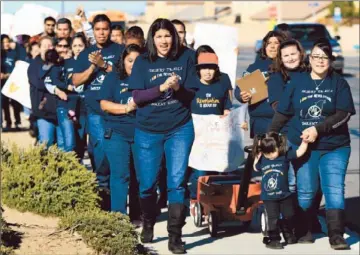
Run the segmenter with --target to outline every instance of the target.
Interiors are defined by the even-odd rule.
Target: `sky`
[[[100,10],[113,9],[122,11],[127,12],[130,14],[137,15],[145,11],[145,7],[146,1],[105,1],[97,0],[95,1],[64,1],[64,7],[65,13],[72,13],[76,11],[76,7],[80,5],[84,7],[85,12],[92,11]],[[47,7],[52,8],[60,13],[61,13],[61,1],[2,1],[2,8],[1,12],[13,14],[19,9],[21,8],[24,3],[34,3],[42,5]]]

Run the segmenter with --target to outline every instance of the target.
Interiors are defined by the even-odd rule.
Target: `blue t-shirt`
[[[15,66],[15,62],[19,59],[17,59],[18,56],[16,51],[11,49],[7,51],[1,51],[1,72],[4,73],[11,73],[13,70]]]
[[[191,119],[190,108],[191,99],[187,100],[181,97],[181,91],[176,92],[171,89],[169,89],[156,99],[142,107],[138,107],[136,114],[136,126],[140,129],[148,132],[159,133],[165,133],[181,126]],[[192,88],[195,86],[191,82],[191,75],[193,72],[194,67],[193,62],[189,56],[183,53],[177,60],[172,60],[165,58],[158,57],[153,63],[144,55],[136,58],[129,81],[129,90],[143,90],[155,87],[164,83],[168,77],[174,73],[179,76],[180,90],[184,90],[186,88]]]
[[[117,72],[110,72],[105,78],[102,89],[101,89],[98,100],[105,100],[120,104],[127,104],[132,98],[132,93],[128,90],[129,84],[129,78],[125,78],[124,80],[120,80],[119,76]],[[125,114],[116,115],[108,113],[104,113],[104,128],[111,128],[115,132],[120,133],[126,140],[133,141],[135,126],[135,111]]]
[[[91,63],[88,59],[88,55],[94,51],[101,50],[101,54],[104,60],[105,61],[114,68],[118,61],[122,53],[124,46],[112,42],[108,42],[103,48],[98,48],[97,45],[93,45],[81,52],[76,62],[74,69],[74,73],[81,73],[90,67]],[[96,68],[89,80],[85,84],[85,102],[89,113],[93,113],[101,115],[104,114],[100,107],[99,101],[97,99],[100,91],[102,87],[103,82],[107,73],[99,68]]]
[[[194,77],[195,83],[198,88],[195,94],[195,96],[192,102],[191,108],[191,112],[195,114],[205,115],[212,114],[219,115],[223,115],[225,109],[230,109],[232,106],[229,96],[229,92],[232,88],[230,80],[227,74],[221,73],[220,79],[217,81],[209,85],[206,85],[201,82],[198,76]]]
[[[289,148],[286,154],[279,157],[273,160],[268,159],[262,155],[256,165],[256,169],[262,172],[262,179],[261,186],[262,184],[261,196],[261,200],[279,200],[287,197],[292,194],[289,190],[288,179],[288,172],[291,160],[296,159],[296,151]]]
[[[286,86],[289,82],[290,80],[297,71],[289,71],[288,73],[289,77],[289,81],[285,82],[280,72],[276,72],[271,74],[267,82],[268,88],[268,100],[270,105],[274,103],[275,102],[279,102]],[[287,134],[288,130],[288,127],[291,120],[281,129],[281,134]]]
[[[269,103],[269,98],[266,99],[248,107],[250,119],[250,137],[253,138],[257,134],[262,134],[266,133],[271,123],[272,118],[274,114],[274,110]],[[258,69],[265,74],[268,72],[269,67],[272,63],[272,59],[265,59],[257,58],[254,63],[249,66],[246,71],[250,73]],[[240,95],[241,89],[236,85],[235,93],[235,97],[240,101]]]
[[[337,74],[333,73],[324,80],[313,80],[308,72],[303,73],[296,73],[289,83],[286,87],[276,110],[282,114],[294,116],[289,125],[288,138],[292,143],[299,145],[302,142],[300,137],[304,129],[314,126],[324,121],[326,117],[333,115],[338,109],[355,115],[355,110],[351,91],[347,81]],[[347,122],[333,130],[328,134],[318,137],[314,143],[309,144],[310,148],[318,150],[331,150],[340,147],[350,145],[350,139]]]
[[[186,55],[184,56],[190,57],[193,63],[195,64],[196,62],[196,52],[192,49],[186,46],[182,48],[183,52],[182,54]]]

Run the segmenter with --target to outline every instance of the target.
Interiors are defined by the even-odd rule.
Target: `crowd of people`
[[[106,15],[100,14],[94,17],[91,26],[87,21],[84,12],[79,12],[83,27],[82,31],[75,32],[69,19],[64,18],[56,19],[49,17],[44,20],[44,33],[27,39],[24,44],[17,43],[11,49],[9,36],[1,34],[1,82],[3,87],[17,60],[27,61],[29,65],[28,72],[32,109],[26,109],[34,126],[38,143],[44,144],[48,147],[55,144],[65,152],[75,151],[81,163],[87,150],[96,176],[103,209],[127,214],[135,225],[142,225],[141,239],[143,243],[153,242],[154,227],[161,208],[168,206],[168,250],[175,254],[185,254],[185,244],[182,240],[182,230],[188,210],[186,199],[190,198],[190,213],[193,217],[197,194],[196,185],[199,176],[217,174],[217,170],[207,171],[188,168],[189,157],[195,136],[191,114],[228,116],[232,108],[233,96],[246,105],[251,99],[251,93],[232,88],[229,76],[220,70],[216,53],[209,45],[203,45],[194,50],[188,46],[185,39],[186,31],[184,23],[179,20],[157,19],[150,26],[146,40],[143,30],[135,25],[124,30],[120,25],[114,25]],[[264,37],[262,48],[254,63],[249,66],[244,76],[260,68],[267,80],[269,98],[258,103],[249,105],[250,125],[250,137],[254,139],[255,169],[263,173],[261,197],[268,215],[269,236],[262,241],[269,248],[282,249],[280,232],[288,244],[313,242],[312,232],[318,230],[317,211],[323,193],[325,198],[326,216],[330,246],[335,249],[349,249],[344,237],[344,181],[350,154],[350,140],[347,122],[355,112],[351,92],[347,81],[331,69],[332,49],[326,38],[319,39],[314,45],[310,54],[309,64],[305,63],[305,53],[300,43],[292,38],[288,31],[271,31]],[[2,108],[5,114],[6,127],[11,127],[8,99],[2,96]],[[13,101],[16,125],[20,125],[20,112],[18,103]]]

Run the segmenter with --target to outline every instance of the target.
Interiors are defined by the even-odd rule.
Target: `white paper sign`
[[[29,64],[23,61],[17,61],[15,67],[10,76],[3,87],[1,92],[6,96],[14,100],[15,100],[24,106],[31,109],[30,90],[30,86],[28,80],[27,70],[29,66]]]
[[[202,115],[192,114],[193,118],[195,134],[195,138],[189,159],[189,166],[195,169],[220,172],[230,172],[235,170],[244,162],[244,153],[243,149],[244,133],[240,126],[244,119],[243,112],[240,107],[231,111],[231,113],[226,118],[220,118],[219,115]]]
[[[237,63],[237,50],[238,46],[237,29],[238,28],[229,26],[216,24],[206,23],[196,23],[194,31],[195,49],[202,45],[208,45],[212,47],[216,53],[219,59],[219,63],[220,71],[228,74],[231,81],[232,87],[235,88]]]

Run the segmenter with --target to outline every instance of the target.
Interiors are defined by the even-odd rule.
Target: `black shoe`
[[[284,234],[283,232],[283,236],[286,243],[287,244],[289,245],[297,243],[297,239],[295,235],[294,234],[289,232],[285,232]]]
[[[146,243],[151,243],[153,240],[154,234],[154,230],[153,225],[144,223],[142,231],[140,237],[141,242],[145,244]]]
[[[181,238],[169,237],[168,247],[169,251],[170,251],[174,254],[186,254],[186,251],[184,246],[185,244],[186,243],[182,241]]]
[[[168,213],[169,211],[167,230],[168,230],[169,238],[168,249],[174,254],[184,254],[186,253],[185,246],[184,248],[185,243],[181,240],[182,232],[182,227],[185,225],[186,209],[185,205],[181,204],[171,204],[170,203]]]
[[[300,237],[299,237],[297,242],[303,244],[309,244],[314,243],[314,240],[311,232],[309,230],[306,234]]]
[[[345,240],[342,235],[338,234],[332,235],[334,236],[329,237],[329,242],[332,249],[337,250],[349,250],[350,248],[346,241]]]
[[[111,211],[111,206],[110,191],[109,189],[104,187],[99,187],[101,188],[98,188],[99,195],[101,199],[100,204],[100,208],[105,211]]]
[[[345,215],[344,210],[336,209],[331,209],[326,211],[326,218],[328,230],[329,241],[331,248],[335,249],[336,250],[349,250],[350,248],[349,246],[343,237],[343,235],[345,231]]]
[[[274,249],[282,249],[284,248],[282,244],[281,244],[279,240],[269,240],[267,244],[266,245],[267,248]]]

